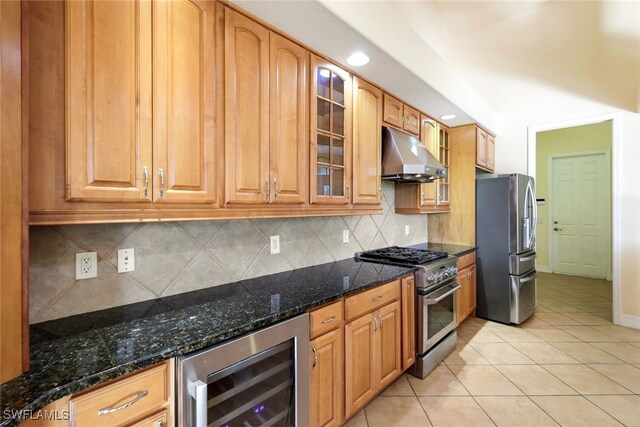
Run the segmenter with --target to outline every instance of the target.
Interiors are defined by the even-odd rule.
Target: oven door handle
[[[436,298],[425,298],[425,303],[428,305],[433,305],[438,303],[449,296],[456,292],[457,290],[461,289],[461,285],[457,284],[456,285],[456,286],[449,291],[441,295]]]

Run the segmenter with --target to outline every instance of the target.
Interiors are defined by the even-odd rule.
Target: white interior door
[[[611,191],[608,157],[604,152],[600,154],[579,155],[568,157],[552,158],[552,225],[552,268],[554,273],[603,278],[607,276],[611,248],[610,243],[610,224],[609,215]]]

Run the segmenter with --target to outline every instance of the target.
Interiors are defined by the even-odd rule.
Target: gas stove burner
[[[431,262],[448,256],[448,253],[444,252],[426,250],[394,246],[393,246],[391,247],[362,252],[356,255],[357,259],[391,263],[397,263],[405,265],[419,265]]]

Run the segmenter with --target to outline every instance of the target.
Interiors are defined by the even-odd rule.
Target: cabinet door
[[[154,3],[153,12],[154,38],[153,72],[154,100],[153,126],[154,154],[154,202],[169,203],[213,203],[216,199],[216,183],[215,174],[217,157],[214,127],[215,92],[215,2],[207,0],[178,0],[169,2],[160,1]]]
[[[269,30],[229,8],[225,8],[225,135],[226,203],[268,203],[270,182],[269,177]]]
[[[468,280],[468,267],[459,271],[457,275],[457,281],[461,288],[457,291],[456,296],[456,315],[458,324],[462,323],[466,319],[468,311],[468,287],[469,289]]]
[[[377,390],[377,384],[374,380],[374,325],[373,314],[368,314],[345,325],[345,412],[347,418],[354,414],[373,397]]]
[[[344,337],[342,327],[317,338],[310,343],[311,385],[310,407],[311,421],[311,426],[337,426],[341,424],[343,414],[344,392]]]
[[[307,116],[308,96],[307,90],[309,53],[305,49],[271,31],[270,38],[270,155],[271,203],[305,203],[307,198],[307,174],[308,120]]]
[[[486,155],[486,160],[487,168],[494,172],[495,169],[495,138],[492,136],[487,134]]]
[[[439,126],[437,122],[431,119],[426,116],[422,115],[420,123],[420,140],[425,147],[437,158],[439,151]],[[437,182],[420,184],[420,206],[435,206],[437,203]]]
[[[403,106],[402,102],[391,96],[386,93],[384,95],[383,117],[383,121],[399,128],[402,128],[404,120]]]
[[[467,284],[468,290],[466,295],[467,299],[466,307],[467,309],[467,315],[470,316],[474,314],[476,307],[477,303],[476,282],[476,264],[474,264],[468,268],[468,277]]]
[[[402,336],[400,303],[397,301],[383,307],[378,311],[379,319],[379,327],[377,332],[374,337],[374,342],[375,352],[374,356],[375,366],[375,377],[378,390],[384,388],[395,380],[402,372],[401,334]]]
[[[445,128],[439,128],[438,148],[437,149],[438,153],[437,158],[447,169],[450,173],[450,151],[449,130]],[[437,206],[443,208],[450,205],[450,174],[445,177],[436,180],[437,188]]]
[[[109,2],[85,0],[66,2],[66,81],[66,199],[74,201],[99,201],[138,202],[151,200],[151,189],[146,185],[145,172],[151,173],[152,151],[152,56],[151,3],[144,1]]]
[[[311,161],[310,198],[311,203],[326,204],[349,204],[351,199],[351,158],[352,94],[351,90],[352,80],[347,72],[332,64],[312,55],[311,60],[311,91],[310,108],[311,148],[310,157]]]
[[[354,118],[353,127],[353,204],[380,204],[381,190],[381,136],[382,100],[382,91],[374,86],[354,76],[353,81],[353,114]]]
[[[415,328],[416,324],[415,313],[415,294],[414,277],[410,276],[402,279],[401,285],[402,289],[402,370],[404,371],[414,364],[416,355],[416,335]]]
[[[418,135],[420,134],[420,113],[416,110],[408,106],[404,105],[404,114],[403,129],[408,132]]]
[[[476,163],[478,166],[485,167],[487,166],[487,136],[486,132],[479,128],[476,128]]]

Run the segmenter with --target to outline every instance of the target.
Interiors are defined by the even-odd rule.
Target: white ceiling
[[[449,36],[453,39],[468,35],[506,20],[537,7],[550,0],[487,1],[463,1],[441,0],[432,0],[431,2],[434,6],[447,29]]]
[[[233,0],[234,3],[258,17],[268,22],[314,49],[326,55],[346,67],[346,58],[354,51],[359,50],[366,52],[371,59],[370,64],[354,69],[359,74],[382,87],[386,90],[436,118],[445,114],[456,114],[455,119],[446,122],[450,125],[457,125],[474,122],[474,119],[440,93],[427,84],[390,55],[370,41],[336,16],[320,3],[316,1],[265,0]]]

